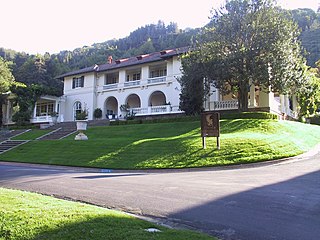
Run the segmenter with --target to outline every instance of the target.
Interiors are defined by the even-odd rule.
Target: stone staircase
[[[53,130],[47,134],[40,137],[36,140],[57,140],[62,139],[76,132],[76,122],[61,122],[63,123],[58,123],[50,127],[46,129],[48,129]],[[92,120],[88,121],[88,127],[101,126],[108,126],[110,122],[109,121],[108,119],[103,119],[101,120]]]
[[[2,142],[11,138],[19,135],[31,130],[32,129],[23,129],[21,130],[1,130],[0,133],[0,142]]]
[[[11,140],[10,138],[17,136],[24,133],[28,131],[30,131],[30,129],[26,130],[24,129],[22,130],[1,130],[0,133],[0,154],[1,154],[9,150],[25,143],[29,141],[26,140]]]
[[[1,154],[14,148],[27,142],[29,141],[26,140],[6,140],[0,143],[0,154]]]
[[[53,130],[52,131],[36,139],[39,140],[58,140],[66,137],[76,132],[76,123],[74,122],[62,122],[64,123],[59,123],[52,126],[47,129],[51,130]]]

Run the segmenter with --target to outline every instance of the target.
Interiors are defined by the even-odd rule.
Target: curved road
[[[163,221],[192,227],[223,239],[260,240],[270,239],[285,240],[320,240],[320,154],[316,153],[312,156],[301,156],[288,161],[282,161],[272,164],[260,164],[249,167],[241,167],[186,171],[160,171],[116,172],[96,171],[88,169],[81,169],[12,163],[0,163],[0,186],[10,188],[21,189],[71,199],[122,210],[139,215],[154,217]]]

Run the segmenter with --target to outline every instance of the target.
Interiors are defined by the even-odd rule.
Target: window
[[[150,68],[150,76],[148,77],[153,78],[165,76],[167,75],[167,71],[166,66],[156,66],[158,67],[154,67]]]
[[[141,79],[141,69],[135,69],[127,71],[126,80],[127,82],[132,81],[136,81]]]
[[[129,73],[127,76],[127,83],[129,81],[133,81],[140,80],[141,76],[141,74],[139,73],[134,73],[130,76],[132,76],[131,80],[130,77]]]
[[[36,108],[36,116],[45,116],[50,115],[50,113],[54,112],[54,103],[50,102],[39,102],[41,103],[37,103]]]
[[[132,77],[133,81],[137,80],[141,80],[140,79],[141,74],[139,73],[134,73],[133,75],[133,79]]]
[[[84,87],[84,76],[80,76],[82,77],[74,77],[72,83],[72,87],[73,89],[76,88]]]
[[[74,108],[73,106],[74,114],[74,119],[76,119],[76,115],[79,113],[81,113],[82,107],[81,102],[78,101],[74,103]]]
[[[105,84],[107,85],[108,84],[112,84],[120,82],[118,81],[119,77],[119,73],[118,72],[116,73],[112,73],[106,74],[106,80]]]

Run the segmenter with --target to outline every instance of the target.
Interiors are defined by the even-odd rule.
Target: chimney
[[[113,60],[112,56],[109,56],[108,59],[108,64],[112,64]]]

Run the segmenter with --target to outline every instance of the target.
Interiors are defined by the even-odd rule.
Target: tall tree
[[[10,62],[6,62],[1,56],[0,58],[0,126],[2,126],[3,115],[3,111],[2,107],[5,102],[6,96],[7,96],[7,92],[9,92],[11,86],[12,87],[14,85],[19,85],[15,81],[14,77],[11,72],[10,66]]]
[[[301,51],[298,39],[299,33],[297,25],[290,18],[286,12],[275,6],[275,0],[229,0],[224,7],[215,11],[212,17],[212,27],[206,29],[200,35],[196,49],[205,67],[206,76],[212,83],[216,87],[222,91],[232,91],[238,93],[239,109],[245,112],[248,108],[248,91],[253,84],[267,90],[271,87],[271,91],[287,92],[303,82],[303,59],[300,54]]]
[[[312,68],[308,69],[307,73],[308,75],[308,82],[303,88],[299,89],[299,90],[297,95],[300,108],[300,113],[299,111],[300,116],[309,117],[313,115],[317,112],[319,111],[320,105],[320,59],[316,64],[316,68]]]
[[[24,125],[30,123],[30,118],[34,109],[36,103],[42,95],[46,93],[46,89],[42,86],[37,84],[32,84],[27,87],[15,86],[11,88],[12,92],[16,95],[16,102],[19,108],[17,112],[12,116],[12,120],[18,125]]]
[[[210,88],[207,86],[208,82],[203,67],[203,65],[199,60],[198,52],[190,52],[183,56],[182,57],[182,71],[183,75],[178,80],[181,86],[180,101],[180,109],[184,111],[188,115],[200,114],[203,109],[203,102],[205,101],[205,97],[209,94],[206,91]]]

